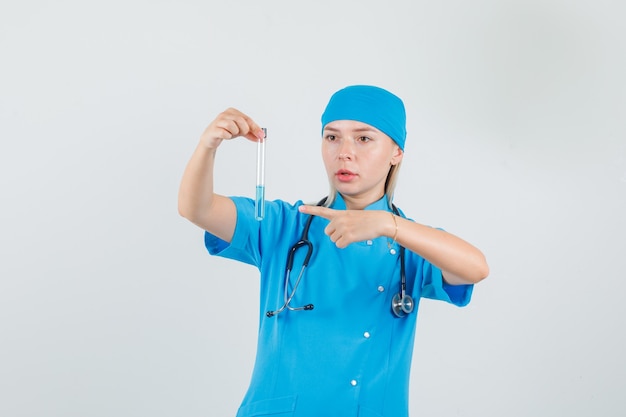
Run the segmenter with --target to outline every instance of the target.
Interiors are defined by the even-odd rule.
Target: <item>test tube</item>
[[[257,141],[257,160],[256,183],[255,215],[257,221],[263,220],[265,213],[265,143],[267,135],[267,131],[266,128],[262,128],[264,135],[262,139]]]

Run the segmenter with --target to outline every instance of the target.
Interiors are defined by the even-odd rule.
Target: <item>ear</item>
[[[391,165],[396,165],[402,160],[404,152],[396,145],[394,148],[394,152],[393,152],[391,161]]]

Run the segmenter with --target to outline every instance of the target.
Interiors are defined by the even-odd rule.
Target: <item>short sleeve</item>
[[[443,280],[442,272],[439,268],[425,260],[422,269],[422,280],[421,297],[443,301],[453,304],[460,307],[466,306],[470,302],[473,289],[473,284],[461,285],[450,285]]]
[[[258,266],[260,257],[258,245],[259,222],[254,220],[254,201],[248,198],[242,197],[231,197],[237,209],[237,220],[232,240],[230,244],[205,230],[204,239],[205,246],[210,254],[243,262],[251,265]]]

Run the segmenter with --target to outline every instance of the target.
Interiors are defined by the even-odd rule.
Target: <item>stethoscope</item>
[[[306,223],[300,240],[290,248],[287,261],[284,285],[284,303],[279,309],[272,311],[267,311],[266,315],[268,318],[279,314],[285,310],[298,311],[306,311],[315,309],[313,304],[307,304],[303,306],[295,307],[290,305],[300,283],[305,270],[312,255],[313,251],[313,245],[308,239],[308,233],[314,216],[309,216]],[[400,283],[400,292],[394,295],[391,305],[393,314],[399,317],[403,317],[413,311],[414,307],[414,301],[412,297],[406,293],[405,258],[405,248],[400,245],[400,274],[401,278]],[[307,251],[301,267],[300,271],[290,293],[288,287],[289,287],[290,277],[293,266],[295,254],[301,247],[306,247]],[[392,203],[392,210],[397,215],[401,215],[396,207]],[[317,203],[317,207],[323,205],[327,198],[326,197]]]

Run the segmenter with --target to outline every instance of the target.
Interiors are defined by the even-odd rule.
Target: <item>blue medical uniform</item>
[[[236,417],[268,416],[291,417],[408,417],[408,388],[419,297],[442,300],[461,306],[469,302],[473,287],[469,285],[451,286],[442,281],[441,270],[408,249],[405,254],[407,293],[414,297],[416,304],[414,312],[402,318],[395,317],[391,309],[392,297],[400,291],[400,269],[399,246],[386,237],[351,244],[341,250],[322,232],[329,221],[318,216],[313,219],[309,234],[314,250],[307,269],[290,305],[297,307],[314,303],[314,309],[309,311],[285,311],[269,319],[264,313],[279,309],[284,303],[285,268],[290,247],[300,239],[308,216],[298,212],[301,201],[292,205],[282,201],[267,201],[265,220],[255,221],[253,200],[241,197],[232,197],[237,209],[237,222],[231,244],[205,233],[205,244],[210,253],[248,263],[260,269],[260,316],[257,355],[250,385]],[[291,287],[300,271],[305,250],[301,248],[296,256],[290,282]],[[365,209],[392,211],[384,197]],[[333,209],[346,209],[345,202],[338,193]]]

